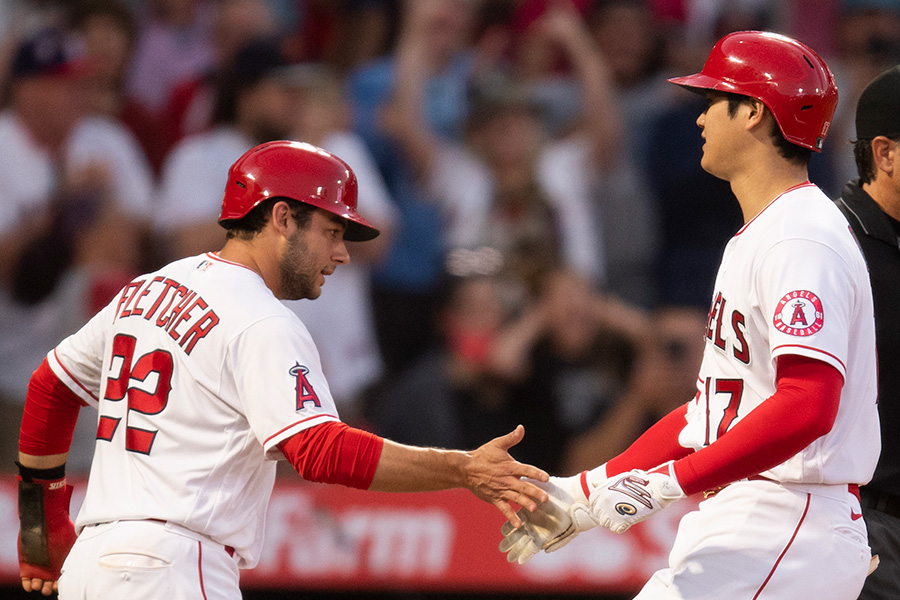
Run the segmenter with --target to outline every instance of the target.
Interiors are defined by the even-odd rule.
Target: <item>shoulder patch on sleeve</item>
[[[797,290],[785,294],[779,301],[776,307],[773,323],[777,330],[786,334],[800,337],[804,337],[815,334],[822,329],[824,322],[824,313],[821,299],[815,294],[806,290]]]
[[[321,406],[320,401],[315,391],[307,377],[309,370],[306,366],[297,363],[289,369],[289,373],[296,378],[296,412],[305,408],[305,403],[311,402],[317,407]]]

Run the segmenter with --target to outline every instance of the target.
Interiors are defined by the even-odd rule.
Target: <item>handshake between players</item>
[[[648,472],[636,469],[610,477],[607,476],[606,464],[570,477],[550,477],[548,482],[531,481],[535,485],[546,491],[549,499],[533,512],[522,508],[517,513],[523,524],[516,528],[507,521],[502,527],[503,538],[498,549],[507,554],[508,562],[525,563],[541,550],[551,552],[563,547],[578,534],[599,525],[617,533],[623,533],[633,525],[650,517],[673,502],[686,496],[674,475],[670,461]]]

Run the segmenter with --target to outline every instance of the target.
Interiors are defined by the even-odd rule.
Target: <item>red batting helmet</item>
[[[668,80],[673,83],[696,90],[708,89],[745,95],[761,101],[772,113],[785,139],[797,145],[820,152],[838,101],[838,92],[831,72],[825,62],[809,47],[791,38],[775,33],[755,31],[742,31],[726,35],[716,43],[700,73]]]
[[[347,228],[343,239],[350,241],[367,241],[379,236],[379,231],[357,212],[357,179],[351,168],[340,158],[322,149],[307,143],[291,141],[274,141],[261,144],[247,151],[229,169],[219,222],[241,218],[262,201],[275,197],[288,198],[311,205],[347,219]]]

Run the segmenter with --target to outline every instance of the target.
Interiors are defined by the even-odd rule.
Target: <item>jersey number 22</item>
[[[158,431],[129,426],[128,421],[132,411],[147,415],[155,415],[163,411],[167,405],[173,371],[173,358],[169,352],[158,349],[144,354],[134,360],[136,338],[128,335],[120,334],[113,339],[110,372],[106,385],[104,399],[111,402],[126,401],[125,422],[125,448],[130,451],[149,455]],[[119,428],[122,417],[100,416],[96,439],[112,441]],[[144,386],[154,384],[152,391],[147,391]],[[156,375],[154,383],[152,375]]]

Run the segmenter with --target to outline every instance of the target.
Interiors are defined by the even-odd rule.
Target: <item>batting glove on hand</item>
[[[73,488],[67,484],[64,475],[61,479],[47,480],[37,479],[30,476],[27,469],[22,468],[18,477],[18,509],[20,524],[20,530],[18,540],[18,553],[21,578],[26,579],[34,579],[50,582],[58,580],[63,563],[76,538],[74,527],[69,515],[69,506]]]
[[[623,533],[633,525],[642,521],[655,514],[676,500],[686,497],[676,478],[670,461],[648,472],[636,469],[613,477],[595,489],[590,498],[591,507],[600,524],[616,533]]]
[[[548,501],[540,505],[534,513],[521,508],[517,513],[524,525],[516,529],[507,521],[500,530],[504,537],[499,546],[500,551],[506,553],[508,561],[524,564],[541,550],[552,552],[566,545],[578,534],[597,526],[599,522],[591,510],[588,498],[592,488],[605,478],[605,465],[590,472],[586,471],[579,475],[565,478],[551,476],[548,482],[531,481],[537,486],[546,491],[549,497]]]

